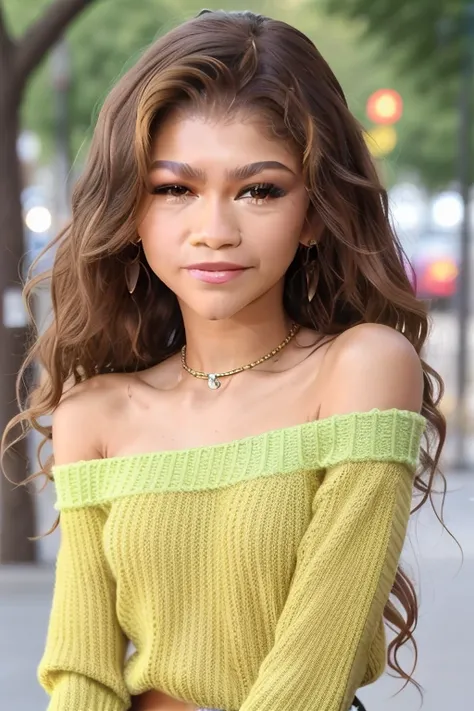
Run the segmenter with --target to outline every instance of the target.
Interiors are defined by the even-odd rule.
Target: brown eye
[[[250,189],[249,192],[252,198],[257,199],[264,199],[270,195],[271,189],[269,188],[256,187]]]
[[[171,197],[181,197],[185,195],[189,191],[185,186],[177,185],[167,185],[163,186],[158,186],[153,188],[152,193],[158,195],[165,195]]]
[[[273,184],[269,183],[264,183],[251,186],[247,188],[242,192],[240,197],[244,197],[248,194],[252,200],[259,201],[265,201],[268,199],[272,199],[282,197],[286,194],[285,191]]]

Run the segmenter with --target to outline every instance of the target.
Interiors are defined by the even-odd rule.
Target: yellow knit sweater
[[[413,477],[426,420],[417,413],[393,409],[335,416],[218,445],[76,462],[53,467],[61,532],[54,596],[45,651],[38,670],[39,683],[52,695],[49,711],[124,711],[130,707],[130,695],[156,688],[195,705],[231,711],[347,711],[358,687],[372,682],[383,673],[387,656],[382,614],[393,583],[409,517]]]

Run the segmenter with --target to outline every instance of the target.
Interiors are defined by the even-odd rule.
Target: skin
[[[236,118],[231,122],[189,115],[170,119],[160,130],[152,146],[152,161],[171,161],[188,164],[204,173],[199,177],[183,179],[167,167],[152,169],[149,180],[160,192],[145,196],[137,229],[150,268],[174,291],[179,301],[185,323],[188,364],[204,372],[220,372],[251,362],[273,349],[288,334],[290,322],[282,306],[283,277],[297,249],[319,234],[317,226],[310,230],[307,217],[308,201],[297,154],[285,143],[267,139],[255,121]],[[348,412],[395,408],[419,411],[422,404],[423,382],[420,360],[410,343],[399,333],[383,325],[365,324],[349,329],[331,343],[305,328],[283,351],[257,368],[223,380],[221,389],[212,392],[203,380],[194,379],[181,368],[179,355],[138,374],[102,374],[67,391],[53,415],[53,440],[56,465],[75,461],[213,444]],[[233,261],[250,268],[239,277],[225,284],[211,285],[192,278],[184,267],[197,261]],[[197,708],[155,689],[134,699],[134,708],[144,711],[183,711]],[[259,161],[277,161],[288,168],[266,170],[244,180],[228,176],[227,170]],[[272,183],[285,193],[280,198],[267,198],[266,191],[251,188],[260,183]],[[176,190],[162,190],[165,185],[185,186]]]
[[[270,350],[286,336],[290,324],[282,309],[283,278],[300,244],[306,244],[312,236],[305,222],[309,199],[301,174],[298,156],[281,142],[269,141],[251,120],[228,123],[190,116],[177,121],[172,116],[157,135],[152,148],[152,160],[186,163],[203,172],[201,177],[188,179],[172,168],[158,167],[150,172],[151,185],[159,192],[146,198],[138,231],[148,263],[152,269],[177,296],[184,319],[188,346],[195,368],[207,372],[220,372],[252,360]],[[183,266],[206,261],[231,261],[249,268],[238,278],[224,285],[211,285],[196,281]],[[227,176],[229,169],[262,161],[278,162],[285,168],[261,170],[245,180]],[[254,187],[261,183],[272,184],[276,197],[269,190]],[[180,187],[166,190],[166,186],[174,184]],[[236,351],[236,341],[243,345]]]

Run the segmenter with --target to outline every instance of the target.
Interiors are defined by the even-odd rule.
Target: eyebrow
[[[259,161],[229,170],[226,170],[227,177],[232,180],[244,180],[252,177],[266,170],[281,170],[290,173],[294,176],[294,172],[287,166],[277,161]],[[205,172],[186,163],[166,160],[156,160],[151,163],[150,170],[153,171],[162,168],[168,169],[176,175],[185,179],[197,179],[206,182],[206,176]]]

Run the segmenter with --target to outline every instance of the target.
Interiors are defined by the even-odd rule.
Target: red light
[[[458,269],[455,263],[449,260],[445,260],[441,261],[436,261],[429,265],[428,272],[429,277],[434,281],[439,282],[452,282],[458,277]]]
[[[369,119],[376,124],[392,124],[397,122],[401,118],[403,111],[403,102],[399,93],[391,89],[380,89],[372,94],[367,101],[366,112]]]

